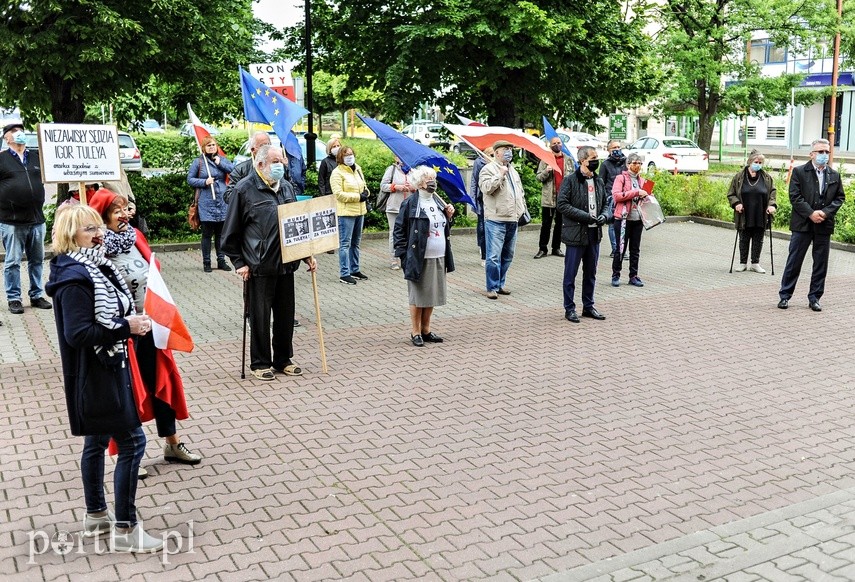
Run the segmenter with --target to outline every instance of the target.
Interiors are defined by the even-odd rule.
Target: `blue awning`
[[[832,73],[817,73],[807,75],[800,86],[805,87],[828,87],[832,86]],[[855,85],[855,79],[852,72],[842,72],[838,74],[838,86],[847,85]]]

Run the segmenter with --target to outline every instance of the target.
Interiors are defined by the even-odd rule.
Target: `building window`
[[[785,127],[767,127],[767,140],[785,140]]]
[[[786,47],[779,47],[775,45],[768,39],[751,40],[750,51],[750,61],[762,65],[776,63],[782,63],[786,62]]]
[[[747,129],[747,135],[748,139],[756,139],[756,127],[754,126],[748,126]]]

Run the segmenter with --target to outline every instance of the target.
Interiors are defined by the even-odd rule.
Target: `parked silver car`
[[[140,151],[131,135],[125,132],[118,132],[118,142],[121,164],[122,168],[126,171],[142,172],[143,165]]]

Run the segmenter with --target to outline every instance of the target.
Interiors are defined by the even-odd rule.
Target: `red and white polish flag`
[[[149,268],[146,295],[144,301],[144,311],[151,318],[152,326],[151,332],[157,349],[169,349],[186,352],[191,352],[194,347],[193,340],[163,279],[155,261],[155,255],[153,252],[149,261]]]

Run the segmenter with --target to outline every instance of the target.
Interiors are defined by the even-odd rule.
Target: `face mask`
[[[750,167],[752,171],[756,172],[760,171],[762,167],[762,163],[753,162]]]
[[[588,170],[591,172],[595,172],[598,169],[599,165],[599,160],[589,160],[587,163]]]
[[[816,164],[820,166],[825,166],[828,162],[829,158],[829,154],[826,153],[816,154],[815,160]]]
[[[511,162],[513,158],[513,151],[511,150],[505,150],[502,157],[505,162]]]
[[[355,156],[353,155],[348,155],[343,158],[344,164],[348,166],[353,166],[355,163]]]
[[[616,160],[621,160],[619,159],[624,158],[624,155],[621,149],[618,149],[614,150],[610,153],[610,157]]]
[[[425,188],[428,192],[432,193],[436,192],[437,188],[437,184],[436,181],[431,180],[426,182]]]
[[[561,150],[561,146],[559,145],[554,145],[549,148],[555,153],[559,153]]]
[[[23,131],[17,130],[13,135],[13,140],[15,144],[22,145],[26,145],[26,137]]]
[[[283,178],[284,174],[284,165],[281,163],[273,163],[270,167],[270,176],[272,179],[277,181]]]
[[[340,149],[340,146],[336,146],[336,147],[331,148],[331,152],[332,156],[336,157]]]

